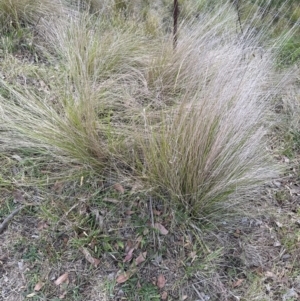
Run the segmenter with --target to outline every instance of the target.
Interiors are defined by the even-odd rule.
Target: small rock
[[[278,240],[274,242],[274,247],[278,247],[282,245],[281,244]]]
[[[284,261],[286,261],[292,256],[290,254],[284,254],[282,257],[283,262]]]
[[[278,188],[282,187],[281,186],[281,182],[275,180],[274,182],[273,180],[273,184]]]
[[[298,294],[295,292],[294,288],[292,288],[288,290],[282,297],[282,301],[294,300],[294,296],[296,298],[298,298]]]
[[[249,223],[249,219],[247,217],[243,217],[241,220],[241,223],[244,225],[248,225]]]

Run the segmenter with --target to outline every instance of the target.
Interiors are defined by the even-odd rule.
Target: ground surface
[[[128,300],[213,300],[298,300],[300,292],[299,266],[300,222],[299,214],[300,190],[298,172],[286,157],[279,158],[290,170],[286,175],[261,189],[261,195],[253,197],[251,202],[243,206],[238,214],[213,225],[208,225],[201,231],[195,226],[194,230],[185,226],[185,216],[177,217],[177,223],[168,208],[163,208],[158,199],[131,190],[135,187],[113,184],[107,185],[95,178],[85,178],[79,174],[72,179],[55,181],[41,188],[33,186],[24,187],[29,169],[21,166],[20,155],[2,157],[3,165],[15,175],[14,187],[2,187],[0,209],[2,221],[16,206],[31,203],[15,216],[1,235],[0,254],[0,272],[1,300]],[[39,172],[46,174],[50,171],[45,164]],[[54,284],[62,274],[66,278],[58,285]]]

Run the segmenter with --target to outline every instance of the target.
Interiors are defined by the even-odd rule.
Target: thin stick
[[[152,228],[154,228],[154,224],[153,209],[152,198],[150,195],[149,203],[149,207],[151,208],[149,208],[151,216],[151,224]],[[153,231],[153,235],[154,245],[156,244],[155,241],[155,234]]]
[[[174,0],[173,17],[173,46],[174,50],[176,49],[178,36],[176,35],[178,35],[177,30],[178,32],[178,21],[179,9],[178,0]]]
[[[193,283],[192,286],[195,291],[200,299],[199,301],[204,301],[203,295],[200,293],[194,285]]]
[[[18,214],[19,212],[20,211],[26,207],[28,205],[23,205],[18,208],[17,208],[10,213],[4,220],[0,225],[0,235],[3,232],[8,225],[11,220],[12,220],[14,216]]]

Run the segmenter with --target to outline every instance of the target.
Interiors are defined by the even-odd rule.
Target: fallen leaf
[[[131,248],[128,252],[124,260],[123,261],[123,262],[127,262],[131,260],[133,256],[133,252],[135,248]]]
[[[155,223],[154,226],[154,228],[158,229],[161,234],[163,235],[167,235],[169,231],[161,224],[159,223]]]
[[[277,221],[275,222],[277,226],[277,227],[282,228],[283,224]]]
[[[164,287],[166,283],[166,279],[165,279],[164,275],[160,274],[158,277],[157,281],[157,285],[159,288],[163,288]]]
[[[284,156],[283,155],[283,159],[285,163],[289,163],[290,162],[289,158],[288,158]]]
[[[266,276],[264,277],[270,278],[274,278],[277,276],[272,272],[270,271],[266,271],[264,275]]]
[[[87,249],[83,247],[81,247],[80,250],[84,255],[87,261],[91,263],[94,267],[97,267],[99,265],[100,261],[99,259],[92,257],[92,256],[88,250],[89,249]]]
[[[189,297],[187,295],[183,295],[181,299],[181,301],[183,301],[187,299]]]
[[[37,228],[38,230],[47,229],[49,226],[46,221],[41,221],[39,222],[38,223]]]
[[[138,265],[146,260],[146,258],[147,252],[142,252],[144,253],[140,253],[140,255],[136,258],[135,263],[136,261],[136,265]]]
[[[40,290],[43,286],[45,284],[40,281],[35,285],[34,290],[35,291],[40,291]]]
[[[24,201],[24,197],[21,191],[20,190],[16,190],[13,192],[14,202],[19,203],[25,202]]]
[[[163,300],[167,300],[168,294],[165,290],[161,295],[161,299]]]
[[[120,201],[116,199],[110,198],[104,198],[103,201],[115,204],[118,204]]]
[[[274,247],[277,247],[281,246],[280,240],[279,242],[278,240],[274,242]]]
[[[113,185],[113,187],[114,189],[122,194],[123,194],[125,190],[124,190],[123,186],[119,183],[117,183]]]
[[[155,210],[154,208],[153,213],[155,215],[160,216],[161,215],[161,211]]]
[[[233,284],[233,288],[241,286],[241,285],[245,279],[239,279],[234,283]]]
[[[33,297],[38,293],[34,292],[32,293],[31,293],[27,295],[26,294],[26,298],[32,298]]]
[[[189,256],[191,257],[192,261],[190,262],[192,262],[197,258],[196,251],[191,251],[193,252],[190,252]]]
[[[134,248],[137,249],[138,249],[140,245],[143,238],[142,236],[138,236],[136,239],[136,242]]]
[[[63,274],[59,277],[58,277],[54,283],[56,284],[54,285],[58,285],[57,286],[63,283],[64,282],[68,281],[68,274],[67,272]]]
[[[132,275],[128,272],[124,272],[124,273],[119,275],[116,280],[117,283],[122,283],[126,282],[130,277]]]
[[[129,239],[126,243],[125,250],[126,255],[132,247],[133,249],[133,242],[130,240]]]
[[[12,158],[18,161],[19,163],[20,161],[21,163],[22,159],[19,155],[12,155]]]
[[[233,234],[234,237],[239,238],[241,235],[241,230],[240,229],[236,229],[236,230]]]

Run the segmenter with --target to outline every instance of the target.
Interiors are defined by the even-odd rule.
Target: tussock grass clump
[[[276,174],[274,166],[271,162],[268,155],[265,135],[270,125],[269,112],[270,98],[276,91],[272,88],[273,58],[271,51],[265,49],[262,57],[256,53],[259,48],[256,40],[248,36],[239,40],[227,33],[223,35],[215,35],[217,27],[213,27],[207,32],[201,32],[202,25],[193,29],[183,37],[177,49],[178,53],[184,54],[181,58],[182,65],[190,65],[189,73],[178,79],[186,84],[186,88],[177,94],[181,104],[163,112],[160,124],[154,124],[145,117],[145,135],[148,139],[143,148],[145,161],[145,178],[155,186],[169,192],[173,199],[184,203],[188,209],[196,216],[206,216],[219,209],[229,195],[244,196],[256,186],[270,178]]]
[[[164,32],[150,37],[144,24],[136,24],[134,20],[101,18],[85,13],[69,15],[69,19],[55,22],[47,30],[47,41],[57,65],[49,76],[49,93],[37,93],[23,85],[9,85],[2,79],[1,83],[6,95],[1,101],[5,126],[9,134],[13,133],[19,137],[13,144],[29,144],[47,148],[92,167],[103,174],[108,169],[120,174],[129,173],[131,177],[142,177],[147,185],[159,192],[167,192],[175,202],[183,203],[190,212],[197,216],[207,215],[216,210],[219,203],[225,202],[230,194],[244,195],[256,185],[270,178],[274,173],[274,167],[267,158],[265,136],[268,124],[268,99],[274,92],[272,86],[272,52],[264,48],[264,56],[257,55],[258,42],[249,35],[236,36],[236,18],[232,6],[224,6],[219,11],[181,25],[177,50],[172,50],[172,37]]]
[[[67,25],[65,20],[59,20],[48,27],[47,37],[49,47],[53,56],[53,62],[57,61],[58,70],[49,72],[50,96],[45,93],[35,93],[26,86],[15,83],[14,88],[2,81],[3,86],[12,95],[10,103],[3,101],[3,107],[6,113],[4,117],[8,126],[17,129],[23,137],[20,142],[28,137],[33,140],[64,151],[72,158],[101,170],[119,156],[119,150],[126,150],[124,138],[128,136],[131,121],[137,108],[142,106],[138,95],[145,92],[140,92],[140,76],[141,72],[149,62],[151,49],[146,38],[140,30],[129,22],[126,28],[119,27],[84,13],[69,18]],[[50,77],[55,78],[50,81]]]

